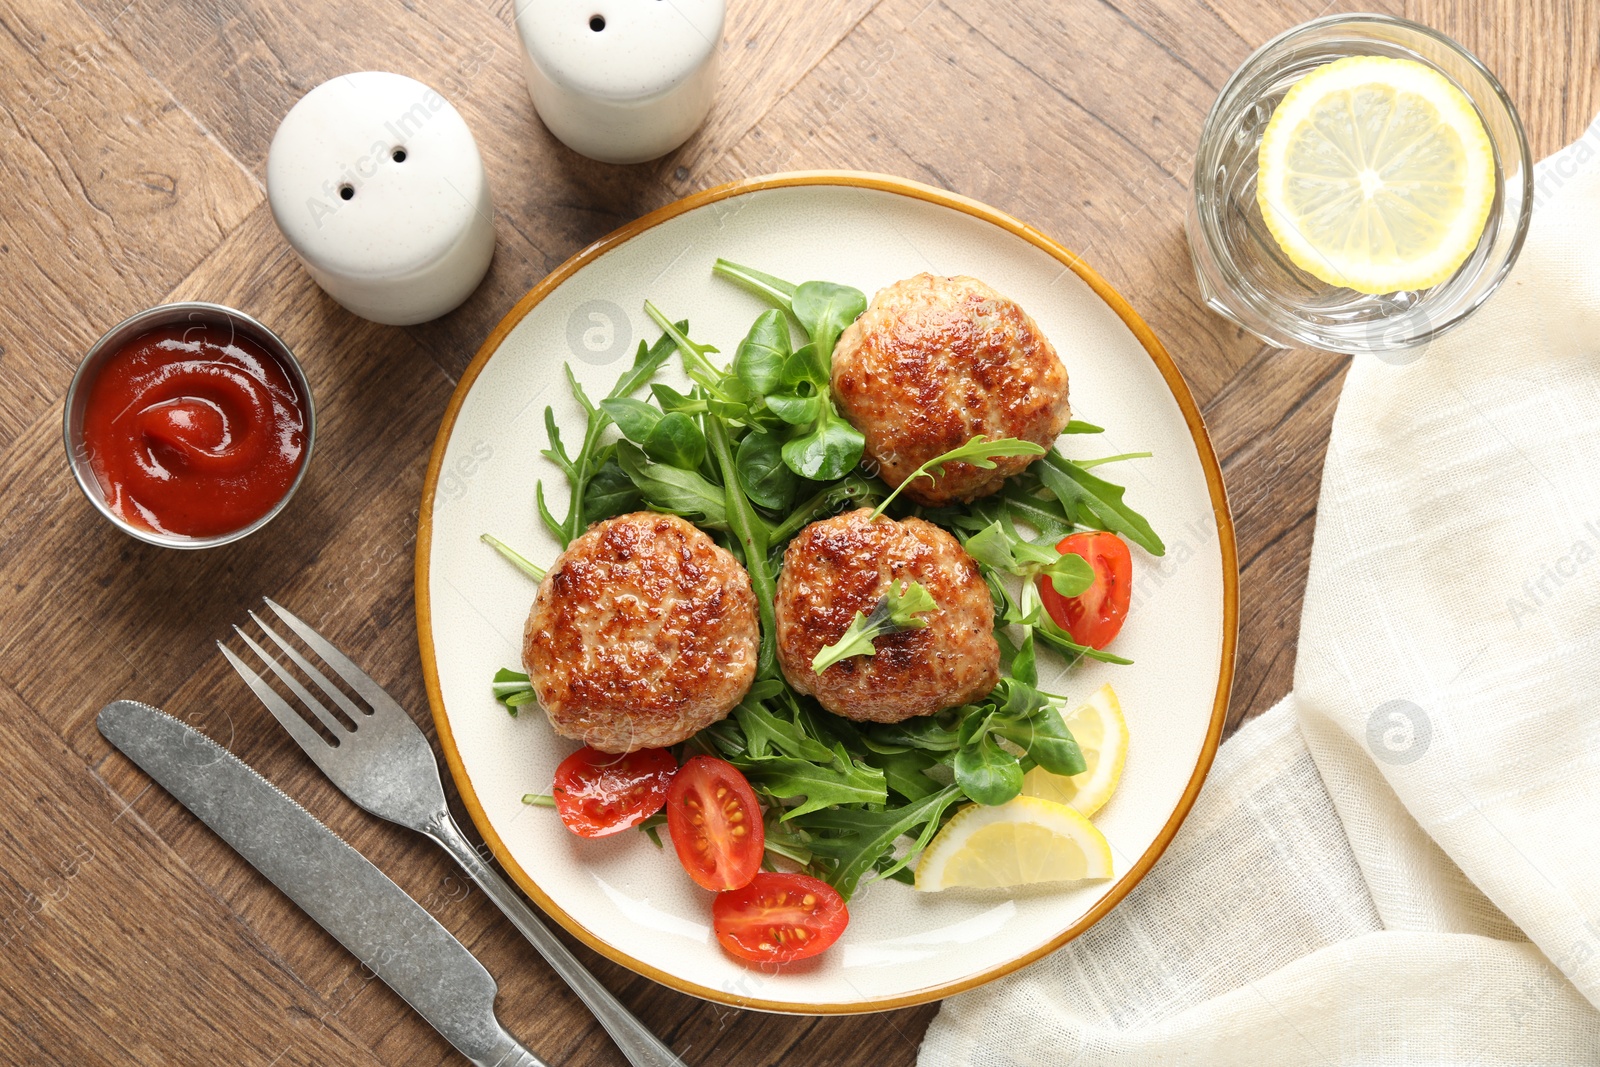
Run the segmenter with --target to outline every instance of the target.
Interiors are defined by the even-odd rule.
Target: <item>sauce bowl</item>
[[[288,345],[258,320],[234,308],[206,302],[180,302],[154,307],[134,314],[110,329],[89,349],[67,389],[63,414],[63,442],[73,475],[89,502],[111,523],[138,541],[169,548],[186,549],[212,548],[240,540],[266,525],[283,510],[305,477],[314,447],[316,421],[314,401],[304,371]],[[256,343],[278,362],[297,394],[304,419],[304,446],[298,471],[279,499],[258,518],[234,530],[207,536],[193,536],[161,531],[132,523],[111,506],[101,481],[92,467],[90,449],[85,436],[86,413],[94,383],[108,362],[139,336],[157,328],[187,325],[225,327]]]

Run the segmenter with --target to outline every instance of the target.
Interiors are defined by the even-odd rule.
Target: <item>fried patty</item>
[[[813,695],[828,710],[857,721],[896,722],[976,700],[987,694],[999,680],[999,649],[993,633],[993,600],[975,562],[949,533],[921,519],[867,521],[871,511],[864,508],[807,525],[788,545],[777,585],[776,612],[777,651],[782,671],[795,689]],[[898,588],[910,579],[923,584],[939,607],[925,627],[888,634],[875,640],[876,655],[844,659],[818,675],[811,668],[816,653],[841,639],[857,612],[870,613],[893,581]]]
[[[523,662],[533,687],[556,732],[608,753],[672,746],[726,716],[750,688],[757,668],[759,637],[756,603],[748,574],[734,557],[689,523],[675,516],[640,511],[599,522],[571,543],[548,572],[537,593],[524,633]]]
[[[832,387],[838,409],[866,438],[866,452],[887,484],[898,487],[919,465],[980,435],[990,439],[1014,437],[1050,448],[1069,420],[1067,372],[1050,341],[1019,305],[972,277],[939,277],[924,273],[879,290],[865,313],[842,334],[833,354]],[[1035,457],[1000,458],[991,471],[962,462],[951,463],[937,479],[918,478],[904,493],[927,507],[970,501],[997,491],[1005,479],[1025,469]]]

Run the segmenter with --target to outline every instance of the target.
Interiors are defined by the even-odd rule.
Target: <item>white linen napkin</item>
[[[920,1049],[919,1066],[1233,1064],[1600,1064],[1600,537],[1600,120],[1577,142],[1538,166],[1533,224],[1520,261],[1500,291],[1468,322],[1419,353],[1356,358],[1343,389],[1326,463],[1292,694],[1225,744],[1197,804],[1166,855],[1121,905],[1084,936],[1029,969],[946,1002]]]

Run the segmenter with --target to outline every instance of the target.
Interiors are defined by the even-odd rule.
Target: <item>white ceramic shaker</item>
[[[311,90],[289,111],[274,136],[267,162],[267,188],[274,220],[315,281],[335,300],[357,315],[385,324],[408,325],[437,318],[461,304],[480,283],[488,269],[494,250],[493,206],[478,146],[458,111],[436,91],[409,77],[387,72],[359,72],[336,77]]]
[[[535,108],[549,131],[578,153],[607,163],[636,163],[660,157],[683,143],[704,120],[715,92],[717,62],[725,19],[725,0],[517,0],[516,24],[524,51],[526,77]]]

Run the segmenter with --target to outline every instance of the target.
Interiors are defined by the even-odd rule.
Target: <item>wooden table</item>
[[[499,914],[420,838],[363,815],[332,790],[237,683],[212,645],[264,593],[290,604],[353,654],[423,721],[427,716],[414,632],[411,565],[418,503],[429,447],[456,378],[490,328],[537,279],[596,237],[676,197],[732,178],[786,169],[846,167],[897,173],[984,200],[1035,225],[1083,255],[1140,310],[1171,350],[1204,408],[1226,472],[1241,543],[1243,622],[1231,726],[1263,710],[1289,688],[1322,457],[1346,359],[1266,349],[1201,305],[1181,225],[1198,129],[1221,84],[1254,47],[1282,29],[1331,9],[1320,0],[731,0],[720,95],[707,124],[685,147],[656,163],[624,168],[594,164],[559,146],[539,125],[524,89],[509,0],[346,1],[0,0],[0,445],[0,984],[0,1059],[7,1063],[425,1064],[462,1062],[410,1009],[98,736],[93,715],[109,698],[132,696],[180,713],[263,771],[383,867],[465,941],[500,981],[503,1019],[556,1067],[623,1063],[601,1030]],[[173,299],[210,299],[243,308],[279,331],[305,361],[322,418],[318,454],[300,496],[272,528],[238,545],[194,555],[143,547],[109,527],[73,485],[60,446],[61,396],[85,347],[127,313]],[[277,122],[298,97],[329,76],[373,67],[407,73],[444,91],[479,137],[496,202],[498,248],[489,278],[463,308],[437,322],[408,330],[377,326],[349,315],[315,288],[274,228],[264,195],[264,159]],[[1501,76],[1522,111],[1537,157],[1576,137],[1600,105],[1594,0],[1387,0],[1370,6],[1419,19],[1459,38]],[[692,1064],[910,1064],[935,1005],[873,1017],[820,1019],[759,1016],[695,1001],[638,978],[578,947],[579,955]]]

